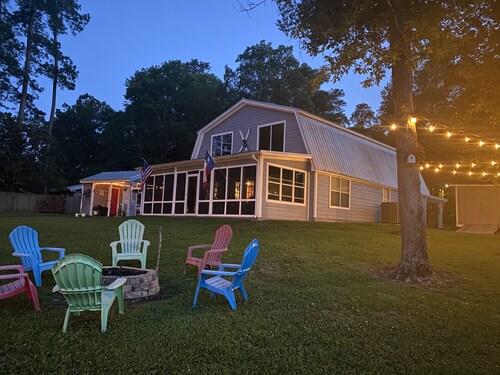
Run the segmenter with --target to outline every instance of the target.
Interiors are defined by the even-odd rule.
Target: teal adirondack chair
[[[119,226],[119,232],[120,240],[112,242],[110,245],[112,249],[112,262],[113,266],[117,265],[118,261],[136,259],[140,260],[141,264],[141,268],[146,269],[147,250],[150,244],[149,240],[143,240],[144,230],[145,226],[137,220],[132,219],[124,222]],[[118,252],[118,244],[120,244],[121,252]]]
[[[61,259],[65,254],[65,248],[40,247],[39,244],[37,231],[27,226],[19,226],[12,231],[9,236],[10,241],[14,250],[12,255],[20,258],[25,271],[33,271],[36,286],[39,287],[42,285],[41,273],[46,270],[50,270],[53,265],[56,264],[57,260],[44,262],[42,258],[42,251],[52,251],[58,253],[58,258]]]
[[[202,270],[198,285],[195,293],[193,307],[194,308],[197,302],[198,295],[201,288],[205,288],[211,292],[210,296],[212,297],[216,294],[221,294],[227,299],[232,309],[236,311],[236,302],[234,292],[234,290],[239,290],[246,302],[248,300],[246,292],[243,285],[243,281],[254,262],[259,252],[259,244],[258,240],[254,239],[247,248],[244,253],[243,259],[241,264],[221,264],[218,271],[206,270]],[[223,271],[227,268],[237,269],[235,271]],[[215,277],[206,278],[212,275]]]
[[[53,288],[53,292],[60,292],[64,297],[68,304],[63,326],[63,332],[66,332],[71,313],[78,315],[83,311],[101,311],[101,328],[102,332],[106,332],[109,311],[116,297],[120,314],[124,314],[124,303],[123,286],[126,282],[126,278],[118,278],[113,283],[106,287],[101,286],[102,272],[102,264],[90,257],[83,254],[74,253],[67,256],[60,260],[53,266],[51,270],[57,285]]]

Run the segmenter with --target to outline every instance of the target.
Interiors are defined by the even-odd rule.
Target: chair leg
[[[30,282],[29,281],[28,288],[28,294],[29,298],[33,300],[34,306],[36,311],[40,311],[40,307],[39,302],[37,291],[34,285]]]
[[[114,255],[112,258],[112,266],[115,267],[117,266],[117,259]]]
[[[146,269],[146,260],[143,256],[143,258],[141,258],[141,267],[142,269]]]
[[[246,291],[243,285],[241,284],[238,288],[242,295],[245,301],[249,301],[248,300],[247,296]]]
[[[123,287],[124,286],[120,287],[116,290],[116,295],[118,302],[119,312],[120,314],[124,314],[124,298]]]
[[[232,309],[232,310],[236,310],[236,303],[234,294],[232,290],[231,290],[224,292],[224,295],[228,301]]]
[[[103,333],[106,332],[107,326],[108,317],[110,308],[111,308],[111,305],[103,305],[101,308],[101,330]]]
[[[201,287],[200,283],[199,283],[196,290],[194,298],[194,301],[192,307],[193,309],[196,306],[198,295]]]
[[[67,309],[63,325],[63,332],[66,332],[67,330],[68,325],[70,317],[71,312],[69,306],[68,309]]]

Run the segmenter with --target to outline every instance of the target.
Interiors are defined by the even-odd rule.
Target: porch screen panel
[[[163,192],[164,176],[162,175],[157,175],[156,177],[155,175],[154,185],[154,189],[153,200],[156,201],[161,201],[163,196]]]
[[[174,212],[176,214],[184,214],[185,212],[185,200],[186,178],[186,173],[178,173],[177,176],[176,190],[175,199],[176,200]]]

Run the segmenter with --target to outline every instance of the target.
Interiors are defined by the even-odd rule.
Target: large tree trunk
[[[422,198],[420,188],[420,174],[417,163],[408,163],[408,157],[412,155],[417,156],[418,143],[417,139],[416,124],[409,119],[413,113],[413,88],[412,73],[410,69],[409,52],[408,44],[405,40],[403,30],[406,22],[404,6],[404,1],[396,1],[392,2],[395,16],[391,18],[389,30],[391,49],[394,55],[392,67],[392,76],[395,118],[399,126],[396,135],[399,207],[401,228],[401,256],[395,278],[402,281],[412,281],[430,273],[428,261]]]
[[[32,44],[33,26],[35,15],[35,11],[33,2],[31,2],[31,6],[28,25],[26,44],[26,51],[25,62],[23,72],[23,81],[19,109],[17,122],[21,124],[24,119],[26,104],[30,73],[31,58]]]

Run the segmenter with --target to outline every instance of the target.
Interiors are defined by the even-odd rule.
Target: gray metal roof
[[[397,189],[397,162],[395,149],[380,142],[375,141],[340,126],[319,118],[306,112],[301,111],[295,113],[308,152],[312,157],[312,163],[315,170],[329,172],[347,176],[375,183]],[[421,176],[421,193],[426,196],[431,194]]]
[[[83,183],[86,182],[93,182],[116,181],[127,181],[131,183],[140,181],[140,171],[134,171],[124,171],[102,172],[82,179],[79,181]]]

